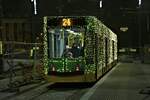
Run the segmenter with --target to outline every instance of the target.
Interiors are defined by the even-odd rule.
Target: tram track
[[[81,96],[85,94],[89,89],[90,88],[89,85],[83,84],[79,85],[81,84],[77,84],[71,83],[72,84],[68,83],[63,83],[57,84],[58,83],[54,84],[49,87],[48,86],[48,91],[44,93],[44,92],[41,94],[29,100],[79,100]]]
[[[5,98],[1,98],[0,100],[79,100],[81,96],[85,94],[89,89],[90,88],[87,84],[83,84],[79,85],[81,84],[67,83],[59,83],[61,84],[54,83],[40,82],[42,83],[32,85],[30,86],[28,85],[20,88],[24,89],[22,88],[28,88],[22,91],[6,97]]]
[[[14,93],[14,94],[0,99],[1,100],[29,100],[32,96],[33,95],[38,95],[38,93],[36,92],[44,90],[43,88],[47,87],[46,86],[51,84],[52,83],[41,82],[36,84],[31,84],[24,86],[23,86],[18,89],[22,90],[19,92]]]
[[[65,100],[79,100],[89,89],[88,87],[87,89],[83,89],[75,91],[72,95],[68,96]]]

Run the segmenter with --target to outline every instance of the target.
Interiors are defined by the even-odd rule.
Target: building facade
[[[1,22],[0,33],[0,41],[11,41],[26,42],[32,42],[32,37],[33,39],[32,34],[32,25],[30,21],[31,20],[29,20],[26,18],[1,18]]]

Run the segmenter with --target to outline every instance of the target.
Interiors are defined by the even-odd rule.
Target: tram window
[[[75,27],[68,29],[63,29],[65,28],[61,29],[62,28],[49,29],[48,38],[48,40],[49,44],[48,42],[49,57],[52,58],[64,58],[62,57],[75,58],[82,57],[84,53],[82,52],[84,51],[83,48],[84,43],[83,39],[84,29],[76,28]]]

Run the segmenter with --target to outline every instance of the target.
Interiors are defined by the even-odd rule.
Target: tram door
[[[114,52],[115,54],[114,49],[114,41],[112,39],[112,57],[114,62]]]
[[[105,64],[104,73],[106,71],[108,62],[108,40],[109,39],[105,38]]]

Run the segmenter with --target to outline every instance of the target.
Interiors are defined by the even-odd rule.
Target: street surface
[[[143,64],[137,61],[133,61],[132,63],[128,63],[122,62],[124,63],[119,63],[109,72],[95,84],[79,83],[59,83],[61,84],[55,83],[48,83],[44,81],[34,82],[36,83],[29,84],[22,86],[19,87],[19,91],[17,92],[10,91],[9,89],[3,89],[5,88],[9,88],[7,87],[8,81],[8,79],[1,79],[0,82],[0,100],[80,100],[109,100],[150,100],[150,64]]]

